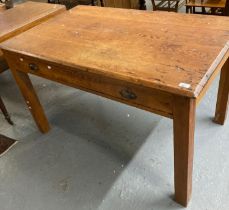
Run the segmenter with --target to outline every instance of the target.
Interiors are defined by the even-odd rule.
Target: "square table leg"
[[[176,96],[174,99],[174,117],[173,121],[174,131],[174,171],[175,193],[175,201],[179,203],[184,206],[187,206],[191,196],[192,188],[192,176],[193,164],[194,142],[195,118],[196,100],[192,98],[188,98],[180,96]]]
[[[11,67],[11,70],[16,81],[20,89],[22,94],[31,113],[37,125],[42,133],[47,133],[50,129],[50,127],[48,121],[46,117],[43,109],[40,103],[32,84],[30,79],[27,73],[19,72],[21,71],[13,70]]]
[[[227,116],[227,112],[229,99],[229,57],[226,62],[222,68],[221,73],[219,85],[218,96],[215,115],[214,122],[219,124],[222,125],[223,125],[225,121]]]

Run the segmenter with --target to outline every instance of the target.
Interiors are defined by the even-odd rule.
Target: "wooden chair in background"
[[[8,113],[6,108],[2,100],[1,96],[0,95],[0,108],[5,118],[9,124],[13,125],[13,123],[11,119],[9,114]]]
[[[97,1],[93,0],[91,0],[92,7],[93,6],[94,6],[98,4]],[[103,8],[104,6],[104,1],[102,0],[100,0],[100,4]]]
[[[151,0],[152,2],[154,12],[156,10],[165,11],[174,12],[178,12],[178,9],[184,5],[185,4],[184,0]]]
[[[66,6],[66,9],[70,9],[78,5],[90,5],[94,6],[99,4],[99,5],[103,7],[104,5],[104,1],[102,0],[48,0],[48,3],[58,4],[62,4]]]
[[[146,8],[146,0],[103,0],[104,2],[104,6],[107,7],[121,8],[132,9],[136,9],[145,10]]]
[[[200,14],[204,14],[217,15],[229,16],[229,0],[186,0],[186,13]],[[200,9],[199,11],[195,8],[199,8]]]

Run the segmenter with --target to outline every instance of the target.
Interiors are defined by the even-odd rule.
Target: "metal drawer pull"
[[[126,89],[124,89],[120,91],[120,94],[123,98],[130,99],[132,100],[137,98],[136,94],[131,91],[132,90]]]
[[[35,71],[37,71],[39,69],[37,65],[33,63],[30,63],[29,66],[30,70]]]

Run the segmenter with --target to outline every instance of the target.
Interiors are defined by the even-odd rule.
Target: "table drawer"
[[[163,115],[167,117],[172,117],[172,100],[173,98],[171,94],[162,91],[144,87],[139,85],[134,84],[122,80],[118,80],[110,77],[89,72],[85,69],[86,70],[81,70],[61,65],[51,62],[27,56],[20,56],[18,54],[7,56],[7,57],[14,60],[14,62],[8,62],[10,63],[14,63],[15,66],[12,68],[22,71],[26,73],[30,73],[38,76],[70,86],[74,87],[106,97],[124,103],[159,114]]]

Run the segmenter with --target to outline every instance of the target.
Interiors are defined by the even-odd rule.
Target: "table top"
[[[33,2],[28,1],[24,3],[15,5],[15,7],[11,9],[0,12],[0,42],[1,42],[25,30],[25,28],[28,29],[39,23],[39,21],[52,16],[60,12],[61,11],[65,10],[65,7],[61,5],[57,5],[45,3]]]
[[[85,71],[94,73],[134,83],[142,86],[149,87],[189,97],[197,97],[217,67],[225,57],[229,57],[229,18],[197,15],[142,11],[121,9],[93,7],[87,6],[79,6],[71,10],[67,11],[44,23],[18,36],[0,44],[0,46],[6,50],[17,52],[56,63],[61,64]]]
[[[189,0],[186,5],[191,6],[203,7],[214,8],[225,8],[226,2],[226,0]]]

